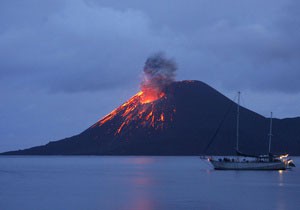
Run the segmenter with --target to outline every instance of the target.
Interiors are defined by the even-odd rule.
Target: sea
[[[187,157],[127,156],[0,156],[0,210],[7,210],[236,210],[300,210],[300,171],[298,167],[284,171],[217,171],[206,161],[194,156]],[[300,164],[300,157],[293,157],[296,166]]]

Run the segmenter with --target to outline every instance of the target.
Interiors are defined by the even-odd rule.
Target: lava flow
[[[130,131],[132,129],[136,129],[144,127],[151,127],[155,129],[163,129],[167,127],[169,122],[173,120],[174,113],[176,112],[175,106],[171,105],[170,100],[165,92],[165,87],[172,83],[175,79],[176,63],[171,59],[167,59],[162,53],[158,53],[151,56],[146,60],[143,71],[143,79],[141,83],[141,91],[139,92],[118,108],[114,110],[96,123],[93,127],[100,126],[100,127],[106,124],[114,125],[111,128],[110,132],[114,132],[114,136],[125,132],[124,130]]]
[[[155,129],[164,129],[167,125],[167,123],[173,120],[173,116],[176,111],[175,108],[170,109],[165,107],[166,102],[168,99],[165,93],[161,92],[157,93],[154,91],[145,93],[140,91],[129,100],[97,122],[93,127],[102,126],[106,123],[112,120],[116,120],[115,124],[116,123],[120,124],[114,132],[114,135],[119,135],[125,128],[132,128],[151,127]]]

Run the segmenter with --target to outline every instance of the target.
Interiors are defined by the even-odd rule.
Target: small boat
[[[244,154],[239,151],[239,120],[240,98],[240,92],[238,92],[237,115],[236,148],[237,156],[217,156],[205,157],[213,166],[217,170],[284,170],[295,166],[292,159],[288,158],[288,154],[276,155],[271,154],[272,129],[272,114],[271,112],[270,122],[269,145],[269,153],[266,155],[252,155]]]
[[[295,166],[291,159],[289,159],[287,153],[286,155],[282,155],[278,157],[274,157],[267,155],[263,156],[251,157],[248,156],[244,157],[239,156],[231,158],[230,157],[216,158],[212,157],[208,158],[209,162],[213,165],[214,169],[219,170],[285,170],[292,167],[296,167]]]

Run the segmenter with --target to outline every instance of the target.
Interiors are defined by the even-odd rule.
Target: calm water
[[[300,171],[298,167],[288,171],[215,171],[205,162],[196,157],[96,157],[92,156],[80,157],[24,157],[0,157],[0,210],[13,210],[17,209],[28,210],[119,210],[191,210],[195,209],[212,210],[234,209],[265,210],[285,210],[300,209]],[[295,158],[295,163],[299,165],[300,158]]]

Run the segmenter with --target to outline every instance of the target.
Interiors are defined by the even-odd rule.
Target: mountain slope
[[[187,155],[212,154],[234,154],[236,129],[236,107],[234,103],[211,87],[200,81],[183,81],[171,83],[164,88],[163,92],[154,97],[145,96],[141,91],[115,110],[83,132],[75,136],[28,149],[3,153],[11,155]],[[247,153],[266,153],[268,146],[268,136],[269,120],[260,115],[241,107],[240,114],[240,150]],[[292,118],[290,119],[274,119],[274,135],[272,149],[273,153],[286,152],[295,155],[300,155],[300,118]],[[213,142],[206,151],[204,150],[214,135]]]

